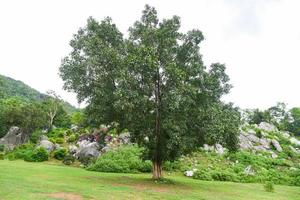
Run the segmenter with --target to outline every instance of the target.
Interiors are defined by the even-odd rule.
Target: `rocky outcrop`
[[[225,148],[220,144],[216,144],[213,146],[207,145],[209,144],[204,144],[203,149],[204,151],[213,152],[218,153],[216,154],[223,155],[225,153],[226,149],[227,148]]]
[[[265,122],[261,122],[258,127],[263,130],[266,131],[270,132],[274,131],[278,131],[277,127],[272,124]]]
[[[99,144],[96,142],[90,142],[86,140],[85,140],[78,142],[79,147],[75,155],[78,159],[95,158],[97,158],[100,154],[99,148]]]
[[[29,138],[27,134],[23,133],[21,129],[19,127],[15,126],[12,126],[4,137],[0,139],[0,144],[4,145],[10,150],[11,150],[16,146],[23,144],[27,142]]]
[[[282,152],[282,148],[277,140],[273,139],[272,138],[271,142],[274,147],[278,152]]]
[[[55,146],[51,141],[44,139],[43,140],[42,139],[37,147],[38,148],[43,147],[41,148],[45,148],[48,152],[49,153],[53,151],[54,149],[55,151]]]

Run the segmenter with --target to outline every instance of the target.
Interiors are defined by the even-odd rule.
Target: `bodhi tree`
[[[65,88],[76,92],[79,100],[86,100],[88,104],[87,111],[91,117],[103,123],[108,123],[112,121],[118,121],[121,127],[126,127],[132,132],[133,141],[146,147],[148,156],[153,161],[153,179],[162,179],[162,169],[163,161],[176,159],[182,154],[189,152],[205,142],[219,142],[234,149],[236,145],[236,135],[239,122],[239,112],[230,105],[226,105],[220,101],[222,95],[228,93],[231,87],[228,83],[229,79],[225,72],[225,66],[218,63],[212,64],[207,70],[203,63],[199,45],[204,38],[201,31],[193,30],[186,33],[180,33],[180,18],[176,16],[159,21],[156,10],[146,4],[141,20],[136,22],[129,30],[129,38],[124,37],[108,17],[100,23],[89,17],[87,26],[79,30],[70,44],[73,50],[62,62],[60,74],[65,83]],[[230,131],[225,131],[230,128],[234,128]],[[224,116],[227,120],[221,120]]]

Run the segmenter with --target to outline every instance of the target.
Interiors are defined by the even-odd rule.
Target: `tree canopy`
[[[177,16],[159,21],[155,8],[146,5],[140,20],[135,22],[133,26],[129,28],[129,36],[125,38],[110,18],[106,18],[99,23],[94,18],[89,18],[85,27],[80,29],[71,41],[72,52],[63,59],[60,69],[60,74],[65,83],[65,88],[76,93],[80,101],[88,101],[87,112],[95,123],[109,123],[113,121],[119,122],[121,127],[126,127],[131,131],[134,141],[148,148],[148,157],[153,161],[153,179],[161,178],[162,161],[176,159],[180,154],[189,152],[205,142],[219,142],[233,149],[236,145],[237,131],[239,123],[239,112],[231,105],[227,105],[221,102],[221,97],[230,91],[229,76],[225,72],[225,65],[218,63],[213,63],[208,69],[204,66],[200,49],[200,45],[204,38],[202,31],[194,29],[185,33],[180,32],[180,18]]]

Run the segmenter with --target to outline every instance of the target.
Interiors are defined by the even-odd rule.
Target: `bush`
[[[63,160],[63,163],[66,165],[70,165],[74,163],[75,161],[75,157],[71,155],[66,155]]]
[[[63,144],[64,143],[64,139],[62,138],[56,138],[55,141],[55,143],[59,144]]]
[[[182,163],[181,165],[180,161],[172,161],[174,162],[169,161],[165,161],[163,165],[163,170],[170,171],[176,171],[181,169],[182,167]]]
[[[265,191],[270,192],[274,192],[274,186],[273,182],[269,181],[267,181],[266,183],[265,181],[264,187]]]
[[[67,141],[67,142],[72,143],[70,142],[75,142],[76,138],[76,136],[77,135],[74,134],[70,135]]]
[[[5,154],[4,153],[0,153],[0,160],[4,160]]]
[[[92,171],[109,172],[126,173],[147,172],[151,171],[151,167],[152,165],[150,161],[146,161],[146,162],[141,159],[144,149],[136,146],[122,146],[117,149],[113,150],[110,151],[104,154],[99,158],[97,160],[94,164],[90,165],[87,169]]]
[[[63,160],[65,157],[66,155],[67,157],[67,150],[63,148],[61,149],[55,150],[53,154],[55,159],[59,160]]]
[[[3,152],[5,149],[5,145],[4,144],[0,144],[0,152]]]
[[[30,137],[30,141],[35,144],[39,141],[40,137],[44,134],[43,133],[41,130],[38,130],[34,131]]]
[[[40,162],[48,160],[49,156],[49,155],[46,149],[42,147],[36,149],[35,150],[28,154],[27,155],[24,160],[26,161],[33,162]]]

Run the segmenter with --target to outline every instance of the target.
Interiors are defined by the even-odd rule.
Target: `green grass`
[[[300,200],[300,188],[287,186],[275,186],[275,191],[271,193],[265,191],[262,184],[245,184],[225,182],[214,182],[202,181],[191,179],[178,175],[167,176],[166,182],[155,182],[150,179],[150,174],[119,174],[92,172],[78,168],[61,166],[47,163],[30,163],[22,161],[10,161],[4,160],[0,162],[0,200],[32,200],[36,199],[51,200],[60,199],[73,200],[90,199],[94,200],[99,199],[107,199],[111,200],[124,199],[145,199],[149,200],[154,199],[158,200],[163,199],[186,200],[190,199],[205,200],[294,200]]]

